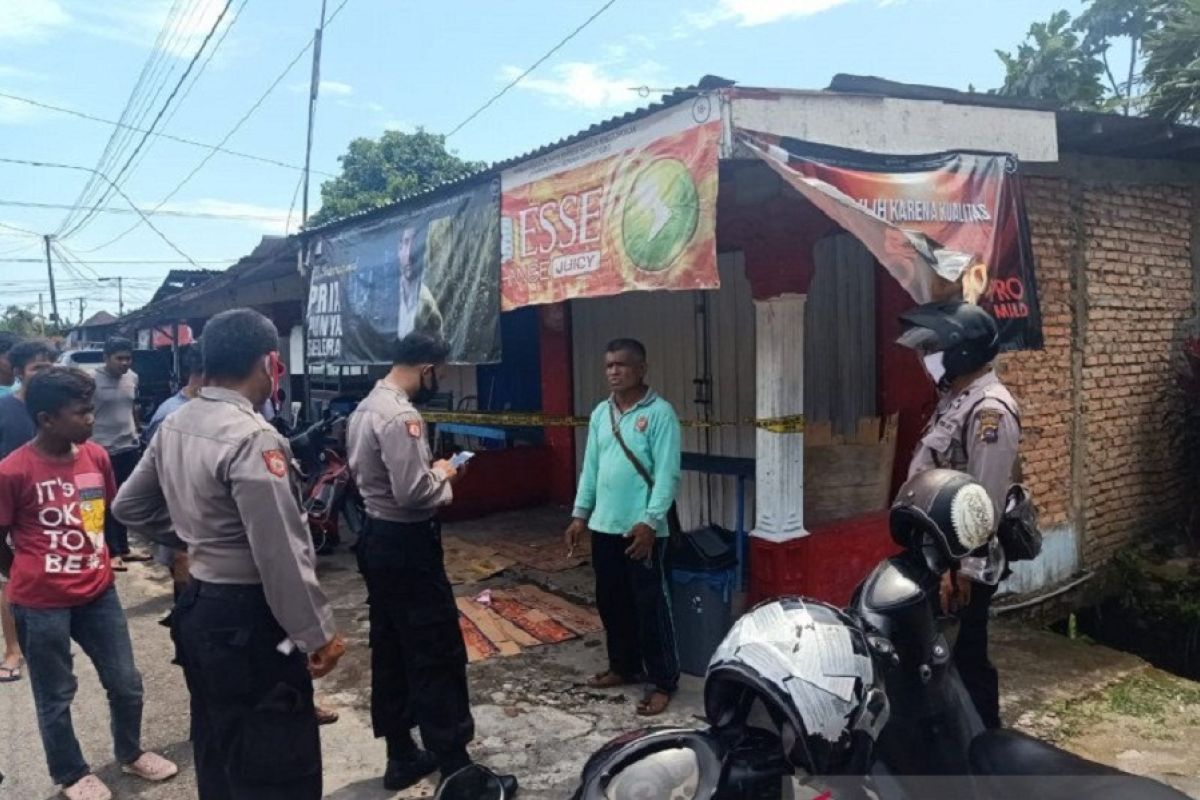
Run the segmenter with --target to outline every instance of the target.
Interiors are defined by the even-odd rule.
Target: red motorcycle
[[[331,414],[289,439],[302,479],[303,503],[315,549],[320,556],[332,553],[341,542],[339,519],[344,519],[348,530],[357,539],[362,533],[366,519],[365,507],[352,477],[345,454],[330,434],[337,425],[344,424],[345,416]]]

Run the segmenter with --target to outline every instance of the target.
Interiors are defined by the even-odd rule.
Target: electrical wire
[[[490,98],[481,106],[469,115],[446,135],[444,139],[449,139],[486,110],[540,66],[588,26],[616,2],[616,0],[608,0],[601,7],[524,71],[506,85]]]
[[[8,229],[23,234],[36,237],[40,239],[43,235],[31,230],[6,223],[0,222],[0,228]]]
[[[182,0],[174,0],[159,31],[150,53],[143,65],[119,117],[121,123],[132,122],[136,126],[134,119],[139,114],[136,110],[148,93],[142,90],[152,84],[151,74],[156,75],[160,65],[165,62],[165,48],[168,34],[176,28]],[[111,133],[95,166],[98,173],[106,173],[116,162],[133,135],[121,126]],[[82,206],[91,202],[100,183],[94,174],[86,181],[77,198],[76,204]],[[65,229],[76,217],[69,213],[60,224],[59,230]],[[165,85],[164,78],[161,85]]]
[[[146,224],[173,250],[198,269],[200,268],[198,264],[150,221],[148,217],[135,205],[125,192],[114,184],[108,176],[98,172],[94,169],[77,165],[71,165],[53,162],[47,162],[33,161],[0,157],[0,163],[8,163],[43,168],[54,168],[95,173],[110,184],[126,203],[138,213]]]
[[[230,139],[261,106],[314,44],[315,34],[295,56],[267,88],[218,143],[149,213],[143,220],[148,224],[148,216],[158,213],[159,209],[168,202],[203,169],[220,148]],[[140,222],[126,229],[115,237],[94,247],[83,249],[83,253],[92,253],[108,247],[121,240],[139,226]],[[335,20],[350,0],[342,0],[326,21],[326,29]]]
[[[304,166],[289,163],[266,157],[230,149],[160,131],[152,131],[150,135],[179,143],[207,149],[214,149],[223,154],[292,170],[303,172]],[[73,109],[48,103],[34,99],[0,91],[0,98],[16,101],[40,108],[70,115],[86,120],[122,128],[128,128],[133,131],[145,133],[146,129],[129,126],[115,121]],[[311,173],[333,178],[335,174],[315,169],[310,169]]]
[[[278,216],[261,214],[208,212],[192,212],[167,209],[154,212],[159,215],[186,218],[211,219],[224,219],[254,221],[265,221],[278,222]],[[42,209],[71,209],[77,206],[66,204],[0,199],[0,206]],[[135,214],[139,211],[129,209],[94,206],[84,210],[92,210],[98,213],[129,214]]]
[[[206,263],[219,264],[230,264],[237,261],[237,257],[228,259],[195,259],[191,262],[180,260],[150,259],[89,259],[89,263],[109,265],[117,264],[126,265],[142,265]],[[11,258],[3,257],[4,252],[0,252],[0,263],[44,263],[44,259],[31,257],[15,257]],[[4,251],[7,252],[15,252],[32,246],[32,243],[14,251]],[[0,284],[6,283],[0,279]]]
[[[207,32],[178,81],[168,96],[134,149],[114,178],[109,181],[110,189],[101,195],[100,199],[95,205],[104,206],[112,193],[119,188],[120,183],[149,139],[151,131],[155,129],[163,117],[207,47],[230,8],[233,0],[226,0],[219,14]],[[55,237],[61,240],[68,239],[95,217],[95,211],[89,211],[71,227]]]

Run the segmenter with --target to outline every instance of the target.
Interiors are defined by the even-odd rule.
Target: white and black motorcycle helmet
[[[929,567],[939,574],[989,542],[996,528],[995,510],[987,491],[968,474],[949,469],[933,469],[921,473],[909,479],[900,489],[890,511],[890,529],[893,540],[906,550],[922,553]]]
[[[837,608],[815,600],[791,597],[762,603],[740,618],[715,652],[707,672],[704,691],[706,716],[717,733],[755,727],[754,715],[764,710],[780,737],[784,754],[793,767],[813,775],[863,774],[869,767],[874,744],[888,717],[890,706],[865,636],[853,619]]]

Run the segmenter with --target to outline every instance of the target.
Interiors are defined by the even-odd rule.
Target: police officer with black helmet
[[[919,352],[924,367],[937,386],[940,400],[911,459],[909,478],[931,469],[946,468],[966,472],[982,485],[992,502],[996,520],[1000,519],[1009,487],[1013,482],[1020,437],[1019,405],[994,371],[992,363],[999,352],[999,332],[994,319],[983,308],[964,302],[946,302],[921,305],[901,315],[902,333],[896,343]],[[987,542],[962,560],[958,570],[947,574],[942,586],[943,606],[960,614],[961,628],[954,652],[956,667],[986,727],[1000,727],[998,675],[986,652],[989,606],[1007,566],[1003,549],[994,534]]]

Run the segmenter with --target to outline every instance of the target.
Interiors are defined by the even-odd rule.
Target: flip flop
[[[671,697],[667,692],[656,690],[647,694],[638,704],[636,708],[636,713],[640,716],[648,717],[660,715],[666,711],[670,703]]]
[[[585,685],[590,688],[600,689],[615,688],[629,685],[634,682],[610,670],[607,670],[590,678]]]
[[[22,679],[22,664],[18,663],[15,667],[0,666],[0,683],[16,682]]]
[[[314,704],[314,708],[315,714],[318,724],[322,726],[336,723],[339,719],[339,712]]]
[[[153,556],[149,553],[138,551],[133,551],[121,557],[127,562],[143,562],[152,560]]]
[[[115,572],[128,572],[128,566],[120,557],[111,559],[110,563],[111,569]]]

